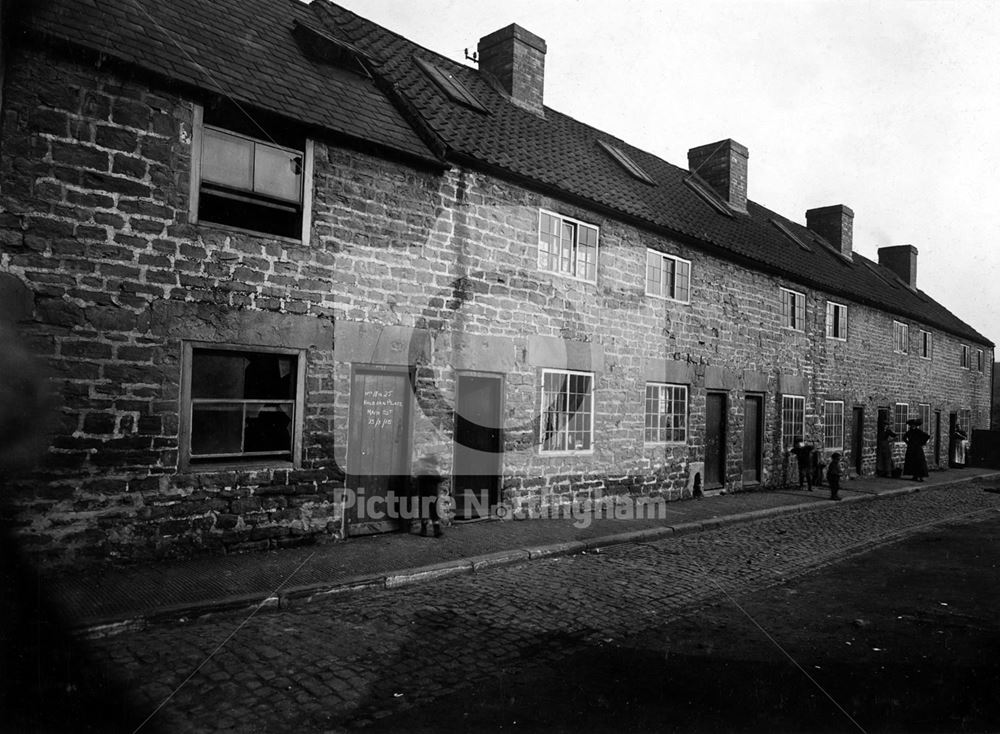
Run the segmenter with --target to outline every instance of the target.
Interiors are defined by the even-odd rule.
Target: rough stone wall
[[[865,472],[873,470],[876,407],[925,401],[945,414],[963,407],[988,415],[991,350],[985,374],[958,368],[958,342],[934,328],[934,361],[916,357],[917,324],[911,324],[911,355],[892,354],[892,316],[850,303],[850,341],[824,339],[825,295],[807,290],[808,325],[804,334],[781,330],[779,286],[791,283],[707,257],[696,250],[479,173],[453,169],[442,175],[350,151],[328,141],[316,143],[311,243],[300,243],[187,222],[193,102],[106,70],[27,52],[9,67],[3,124],[0,269],[29,285],[34,304],[19,330],[48,367],[57,400],[51,427],[51,449],[36,472],[5,483],[9,515],[27,545],[48,561],[267,548],[341,536],[342,468],[347,464],[352,367],[368,364],[414,366],[416,390],[409,453],[415,457],[434,452],[450,472],[456,370],[504,375],[504,499],[523,505],[554,505],[604,492],[681,497],[704,458],[706,391],[727,393],[726,489],[741,489],[744,392],[764,394],[764,484],[782,483],[788,467],[779,437],[781,385],[805,385],[808,434],[820,441],[823,398],[866,407]],[[303,449],[299,467],[182,471],[178,467],[182,345],[187,341],[301,348],[306,361]],[[594,450],[581,456],[540,454],[541,370],[558,366],[595,373]],[[597,284],[539,271],[537,258],[540,207],[601,227]],[[689,385],[689,439],[684,445],[643,446],[644,384],[655,376]],[[692,260],[692,303],[685,305],[644,295],[646,246]]]

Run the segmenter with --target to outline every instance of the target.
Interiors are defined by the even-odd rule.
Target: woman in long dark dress
[[[920,482],[929,475],[923,447],[931,437],[918,426],[922,425],[922,419],[912,419],[907,422],[909,427],[904,436],[906,447],[904,462],[903,474],[912,475],[916,481]]]

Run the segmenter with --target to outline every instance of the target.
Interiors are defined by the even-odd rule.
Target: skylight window
[[[805,251],[812,252],[812,249],[804,242],[783,223],[771,217],[770,222],[789,239]]]
[[[871,262],[865,261],[865,265],[878,277],[884,282],[891,287],[897,288],[898,286],[881,273],[879,271]]]
[[[431,63],[414,56],[414,61],[435,84],[453,101],[482,113],[489,114],[489,112],[482,104],[464,85],[455,75],[450,72],[445,71]]]
[[[729,217],[733,217],[733,212],[725,202],[721,200],[709,186],[700,179],[693,175],[688,175],[683,180],[686,185],[698,194],[701,198],[718,212]]]
[[[619,163],[626,171],[636,178],[650,185],[656,185],[654,180],[637,164],[625,153],[617,147],[599,139],[597,143]]]

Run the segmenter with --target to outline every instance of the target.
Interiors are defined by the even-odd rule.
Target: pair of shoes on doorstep
[[[439,525],[435,525],[434,528],[434,538],[438,538],[443,536],[443,530],[441,526]]]

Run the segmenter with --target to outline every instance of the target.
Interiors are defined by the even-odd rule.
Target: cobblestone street
[[[724,592],[735,595],[767,587],[939,522],[981,518],[1000,508],[1000,495],[983,491],[991,482],[979,481],[875,501],[851,503],[642,544],[619,546],[602,552],[544,560],[399,589],[338,595],[277,611],[261,611],[246,622],[246,615],[224,615],[180,625],[154,627],[90,642],[97,662],[108,662],[131,687],[140,708],[150,713],[167,701],[141,730],[264,732],[337,730],[369,722],[448,693],[466,690],[471,698],[491,695],[480,684],[536,666],[553,666],[566,656],[587,647],[599,647],[660,624]]]

